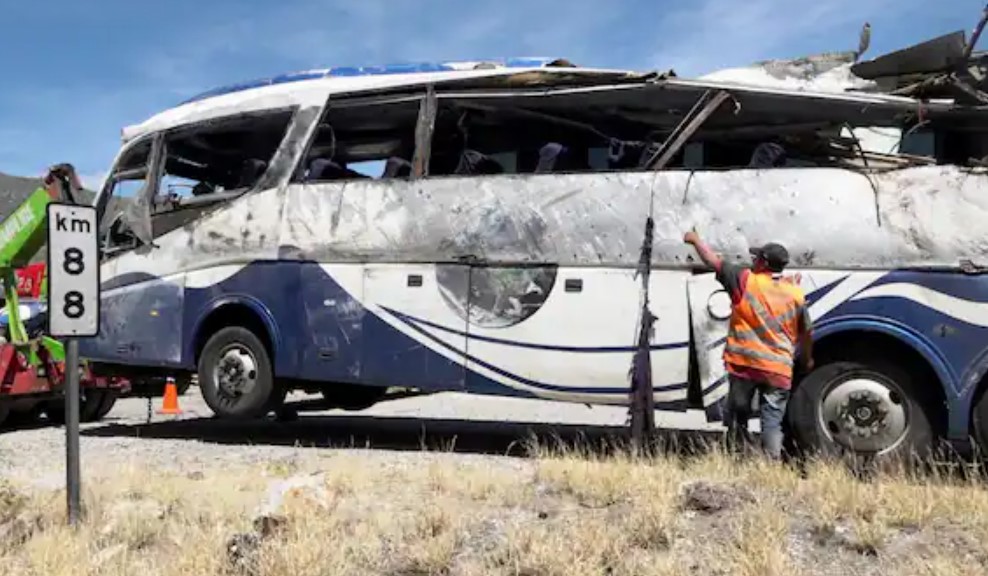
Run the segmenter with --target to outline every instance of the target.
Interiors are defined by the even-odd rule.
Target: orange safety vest
[[[751,368],[791,378],[793,370],[793,360],[799,332],[798,315],[805,302],[804,295],[791,279],[774,277],[769,274],[757,274],[752,272],[747,274],[743,296],[733,309],[724,354],[724,361],[729,364]]]

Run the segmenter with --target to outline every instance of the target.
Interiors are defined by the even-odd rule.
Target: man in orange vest
[[[790,279],[781,276],[788,262],[788,252],[781,244],[771,243],[750,249],[753,264],[750,269],[725,261],[700,239],[695,230],[685,234],[684,241],[694,247],[703,262],[714,269],[720,282],[731,295],[732,309],[724,356],[729,382],[727,427],[729,445],[748,444],[747,422],[751,417],[751,405],[754,394],[758,392],[759,400],[762,447],[771,458],[781,458],[783,436],[782,425],[790,392],[794,366],[797,355],[805,371],[812,371],[812,327],[802,290]]]

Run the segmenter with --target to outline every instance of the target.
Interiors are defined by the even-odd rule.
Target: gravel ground
[[[165,416],[154,413],[162,399],[154,399],[149,424],[147,400],[138,398],[121,399],[103,422],[82,425],[81,450],[83,476],[93,478],[127,467],[156,467],[189,471],[333,454],[342,450],[368,452],[369,457],[395,458],[397,452],[412,453],[421,458],[423,448],[464,453],[455,457],[472,459],[515,453],[531,432],[573,438],[583,434],[593,437],[619,432],[628,414],[623,408],[457,394],[451,393],[387,401],[362,412],[322,411],[302,411],[298,419],[291,422],[264,421],[236,423],[214,420],[196,387],[180,398],[181,416]],[[48,488],[64,486],[64,428],[41,423],[30,427],[6,428],[0,433],[0,476]],[[657,425],[661,427],[699,426],[699,430],[718,430],[717,426],[703,424],[702,414],[690,413],[681,415],[659,415]],[[294,405],[305,408],[310,398],[300,395],[288,398]]]

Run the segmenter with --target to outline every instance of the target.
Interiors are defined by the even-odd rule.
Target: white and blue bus
[[[122,147],[97,198],[102,246],[101,334],[80,347],[101,371],[134,377],[159,374],[196,375],[206,403],[221,418],[259,418],[278,408],[290,390],[319,391],[332,406],[358,411],[379,401],[389,387],[495,395],[614,405],[629,403],[629,373],[641,315],[638,264],[647,216],[656,223],[648,297],[656,319],[650,345],[656,409],[716,421],[727,388],[721,357],[730,304],[726,294],[681,239],[692,226],[729,259],[746,260],[749,246],[772,240],[786,244],[815,322],[815,369],[797,380],[788,419],[796,438],[806,446],[886,454],[988,438],[988,400],[983,400],[988,366],[988,279],[980,265],[988,255],[988,175],[955,159],[985,156],[984,111],[958,104],[870,93],[823,94],[577,67],[564,60],[522,59],[311,71],[213,90],[124,130]],[[889,129],[900,135],[895,155],[862,147],[855,130]]]

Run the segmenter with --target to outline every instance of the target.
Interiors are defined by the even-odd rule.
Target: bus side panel
[[[988,276],[943,272],[899,270],[885,274],[864,285],[851,285],[858,273],[836,283],[825,298],[838,294],[839,304],[822,311],[826,313],[817,323],[818,328],[839,338],[841,330],[856,329],[884,329],[921,353],[937,374],[938,382],[916,382],[923,386],[942,386],[949,412],[948,435],[951,439],[964,441],[968,440],[971,405],[976,386],[988,368]]]
[[[365,383],[382,386],[414,387],[424,390],[462,390],[464,386],[464,356],[466,348],[466,319],[450,306],[437,280],[437,266],[433,264],[381,264],[366,266],[364,270],[365,306],[369,309],[364,317],[362,378]],[[455,266],[465,271],[467,267]]]
[[[365,310],[362,304],[364,274],[363,265],[357,264],[323,265],[307,262],[301,265],[301,302],[305,316],[305,333],[300,335],[300,354],[299,377],[314,381],[344,382],[357,384],[361,383],[364,339],[363,330]]]
[[[227,306],[240,306],[248,309],[262,324],[266,333],[258,336],[269,338],[274,352],[272,361],[276,377],[297,378],[299,373],[299,351],[309,335],[303,307],[300,303],[300,275],[301,263],[297,261],[256,261],[247,265],[231,264],[197,270],[187,274],[185,331],[189,336],[189,344],[186,348],[186,363],[193,368],[199,351],[192,343],[203,345],[210,334],[205,332],[211,315],[219,313]],[[238,318],[232,318],[217,328],[238,324]]]
[[[103,264],[100,300],[100,333],[94,338],[80,339],[80,355],[93,361],[155,367],[181,367],[183,346],[182,313],[184,302],[184,274],[177,274],[161,278],[146,273],[132,272],[115,275],[115,261]]]
[[[637,339],[640,310],[640,282],[633,269],[529,267],[487,267],[473,269],[471,286],[472,310],[469,329],[467,389],[479,393],[525,396],[564,401],[623,405],[629,401],[630,371]],[[689,330],[685,283],[688,272],[653,270],[650,285],[650,309],[657,318],[650,343],[654,394],[658,410],[686,410],[689,349]]]

